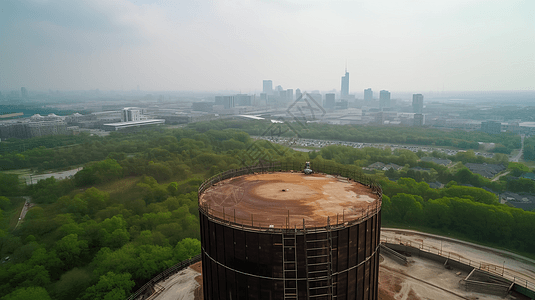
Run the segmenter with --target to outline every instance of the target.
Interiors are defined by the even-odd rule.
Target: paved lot
[[[431,249],[434,253],[441,251],[444,256],[450,255],[455,261],[459,258],[464,262],[472,262],[473,265],[481,263],[492,271],[500,273],[505,266],[506,278],[511,280],[522,281],[528,280],[531,284],[531,288],[535,287],[535,261],[509,252],[460,241],[448,238],[409,231],[383,228],[381,231],[381,240],[388,239],[389,242],[394,242],[399,243],[400,239],[404,243],[410,242],[414,246],[423,245],[425,250]]]

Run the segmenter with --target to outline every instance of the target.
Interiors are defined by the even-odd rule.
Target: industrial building
[[[380,97],[379,102],[380,100],[380,106],[381,110],[385,108],[387,108],[391,107],[391,94],[389,91],[385,90],[381,90],[380,93]]]
[[[424,98],[422,94],[413,94],[412,105],[414,114],[422,114],[423,112],[423,98]]]
[[[65,117],[58,116],[52,113],[46,116],[43,116],[36,114],[29,118],[23,119],[9,120],[4,123],[0,123],[0,139],[15,138],[28,138],[62,134],[67,134],[67,124],[65,121]]]
[[[320,166],[312,167],[316,173],[308,175],[290,170],[299,169],[301,164],[280,164],[276,165],[250,167],[228,171],[212,177],[199,187],[199,204],[201,231],[203,286],[204,299],[377,299],[381,208],[382,194],[380,187],[367,179],[354,173],[335,169],[323,170]],[[325,173],[343,175],[334,176]]]

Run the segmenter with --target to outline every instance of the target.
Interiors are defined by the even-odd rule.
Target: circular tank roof
[[[209,208],[208,214],[236,223],[258,227],[280,227],[302,228],[304,218],[305,226],[316,227],[327,226],[327,217],[330,217],[330,225],[356,220],[364,216],[378,205],[379,196],[367,186],[346,179],[323,174],[306,175],[301,173],[277,172],[273,173],[251,174],[232,178],[219,182],[206,190],[199,196],[199,204],[204,208]]]

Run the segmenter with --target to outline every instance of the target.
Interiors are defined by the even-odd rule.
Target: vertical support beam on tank
[[[288,214],[287,221],[287,229],[289,229],[290,225],[290,214],[288,209],[287,216]]]
[[[307,246],[307,232],[305,228],[305,220],[303,217],[303,229],[304,249],[304,253],[305,255],[304,259],[305,263],[306,285],[307,286],[306,291],[306,299],[308,300],[310,297],[310,290],[309,275],[308,256],[307,251],[308,253]]]
[[[328,217],[327,220],[327,225],[328,245],[329,256],[328,261],[328,286],[329,284],[328,291],[328,299],[332,299],[333,297],[333,292],[332,269],[332,235],[330,221],[330,217]]]

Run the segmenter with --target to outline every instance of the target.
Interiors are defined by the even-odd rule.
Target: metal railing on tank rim
[[[214,175],[201,184],[198,191],[199,211],[212,220],[225,225],[245,229],[250,229],[256,231],[266,231],[281,232],[287,230],[313,230],[318,231],[327,229],[331,230],[360,223],[379,212],[381,208],[382,200],[382,190],[379,184],[375,180],[356,171],[353,171],[343,167],[339,167],[318,163],[315,164],[311,162],[311,166],[315,173],[339,176],[348,180],[354,181],[369,187],[372,192],[378,196],[377,201],[360,210],[360,216],[355,217],[356,213],[352,213],[351,221],[346,221],[344,212],[335,215],[325,216],[325,224],[320,226],[309,226],[304,223],[298,225],[295,223],[290,224],[289,220],[291,216],[290,213],[283,224],[274,224],[270,222],[261,222],[253,220],[255,215],[251,214],[251,219],[237,218],[232,211],[225,212],[224,206],[221,211],[213,209],[208,204],[200,204],[200,199],[204,191],[221,181],[240,176],[250,174],[272,172],[300,172],[306,163],[304,162],[279,162],[249,166],[230,170]]]

